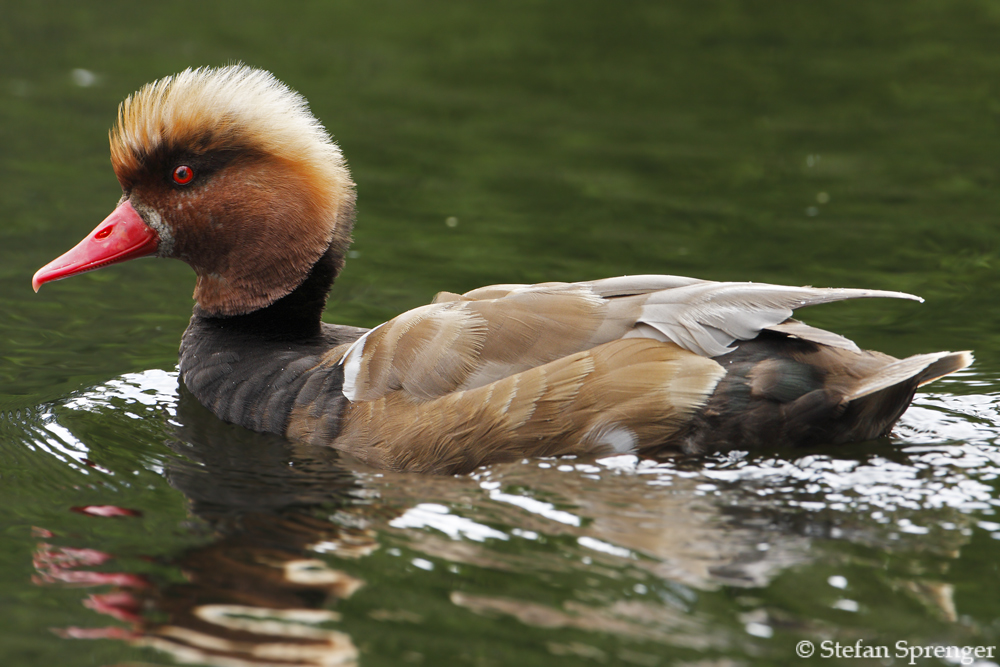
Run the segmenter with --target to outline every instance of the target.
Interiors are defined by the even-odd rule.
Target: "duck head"
[[[246,314],[267,306],[295,290],[322,256],[333,250],[339,271],[350,239],[354,206],[354,186],[339,148],[309,110],[305,99],[266,72],[237,64],[229,67],[189,69],[144,86],[119,106],[117,122],[110,134],[112,166],[124,193],[115,210],[75,247],[39,270],[32,279],[35,291],[45,283],[142,256],[176,257],[188,263],[198,274],[194,297],[205,314],[225,316]]]

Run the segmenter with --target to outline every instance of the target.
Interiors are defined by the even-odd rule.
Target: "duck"
[[[374,469],[462,475],[488,464],[533,457],[706,455],[759,449],[834,446],[886,436],[909,405],[918,387],[969,366],[971,351],[920,353],[903,359],[861,349],[849,339],[791,318],[797,308],[859,298],[923,299],[896,291],[785,286],[751,282],[721,282],[669,275],[631,275],[571,283],[489,285],[463,294],[442,291],[432,301],[371,329],[322,322],[327,296],[344,265],[355,219],[356,188],[340,149],[300,95],[265,70],[236,65],[188,69],[148,84],[121,102],[110,137],[111,165],[123,192],[113,212],[79,243],[34,273],[32,287],[147,255],[184,260],[195,272],[194,309],[179,348],[179,379],[196,400],[223,421],[304,444],[327,446]]]

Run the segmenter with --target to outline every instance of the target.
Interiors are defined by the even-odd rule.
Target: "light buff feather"
[[[628,433],[633,451],[647,450],[666,443],[682,429],[686,418],[706,401],[725,372],[717,363],[670,344],[640,339],[614,341],[511,376],[478,388],[450,393],[434,400],[420,401],[399,390],[376,400],[353,403],[345,410],[342,435],[332,444],[378,467],[425,471],[468,471],[479,465],[514,457],[571,454],[603,454],[617,452],[612,434]]]
[[[755,338],[762,329],[770,328],[850,350],[854,343],[833,334],[788,320],[794,307],[846,299],[875,297],[916,298],[902,293],[865,290],[788,287],[751,283],[722,283],[670,276],[635,276],[580,283],[548,283],[536,285],[495,285],[462,294],[440,293],[432,304],[406,312],[370,333],[363,346],[352,349],[345,359],[345,395],[352,400],[372,400],[400,390],[419,400],[431,399],[455,391],[472,389],[623,337],[671,342],[704,357],[727,354],[733,341]]]

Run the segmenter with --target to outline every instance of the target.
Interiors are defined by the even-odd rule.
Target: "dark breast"
[[[336,346],[354,341],[368,330],[360,328],[322,323],[320,318],[333,280],[344,262],[340,248],[332,244],[300,286],[268,307],[239,316],[212,316],[196,306],[180,347],[180,368],[182,380],[197,400],[221,419],[255,431],[285,435],[293,411],[306,409],[325,416],[324,426],[331,440],[339,431],[341,414],[347,401],[342,392],[343,368],[339,365],[320,365],[323,355]]]
[[[201,315],[196,311],[182,340],[180,351],[180,368],[182,380],[198,401],[222,419],[255,431],[284,435],[292,412],[298,406],[306,405],[327,415],[332,430],[338,430],[340,414],[347,401],[342,392],[343,369],[341,365],[320,365],[323,354],[336,345],[355,340],[366,330],[352,327],[323,326],[320,335],[300,340],[279,336],[248,326],[238,318],[212,318]]]

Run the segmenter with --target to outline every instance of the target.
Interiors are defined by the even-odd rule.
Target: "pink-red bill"
[[[159,242],[158,234],[144,222],[130,202],[126,200],[120,205],[85,238],[70,250],[44,266],[35,273],[32,280],[33,289],[37,292],[42,284],[132,259],[150,255],[156,252]]]

